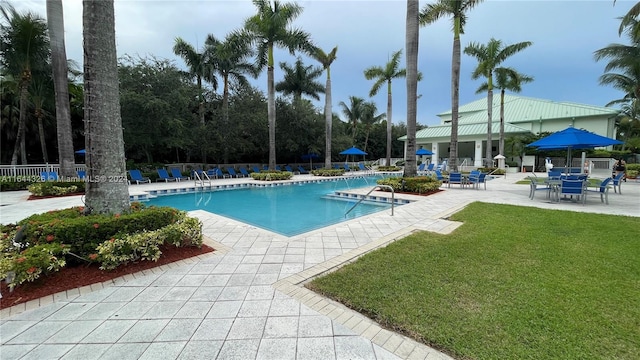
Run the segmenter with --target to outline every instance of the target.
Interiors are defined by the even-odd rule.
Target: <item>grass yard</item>
[[[583,213],[483,203],[473,203],[450,219],[465,223],[450,235],[421,232],[400,240],[365,256],[333,273],[310,282],[307,286],[367,315],[386,327],[405,334],[457,358],[472,359],[640,359],[640,239],[638,233],[640,218]]]

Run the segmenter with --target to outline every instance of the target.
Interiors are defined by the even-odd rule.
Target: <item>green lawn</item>
[[[417,233],[364,256],[357,261],[325,277],[314,280],[308,287],[335,299],[372,318],[388,328],[401,332],[458,358],[479,359],[640,359],[640,218],[551,210],[495,204],[473,203],[451,218],[465,223],[449,236],[425,232]]]

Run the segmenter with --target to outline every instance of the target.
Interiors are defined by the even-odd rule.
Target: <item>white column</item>
[[[482,148],[482,140],[476,140],[475,143],[474,162],[474,166],[477,167],[481,167],[483,166],[482,159],[483,155]]]
[[[431,157],[435,167],[436,166],[440,163],[439,162],[438,143],[434,143],[436,142],[432,143],[432,147],[431,152],[432,150],[433,154]]]

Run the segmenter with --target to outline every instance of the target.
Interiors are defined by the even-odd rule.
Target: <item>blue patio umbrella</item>
[[[571,153],[572,149],[583,149],[608,146],[612,145],[623,144],[621,141],[596,134],[585,130],[570,127],[552,134],[527,145],[529,147],[535,147],[540,150],[552,150],[567,149],[567,166],[569,166],[571,159]]]
[[[302,155],[301,158],[303,160],[309,160],[310,162],[310,169],[312,169],[312,163],[313,159],[316,159],[321,157],[317,154],[313,153],[307,153],[309,154]]]
[[[433,152],[429,151],[431,150],[424,149],[420,149],[416,151],[416,155],[420,156],[425,155],[433,155]]]
[[[367,155],[367,153],[358,148],[357,148],[354,146],[352,146],[352,147],[341,152],[340,151],[340,155]]]
[[[82,150],[75,151],[75,153],[80,155],[84,155],[86,154],[86,150],[84,149],[80,149]]]

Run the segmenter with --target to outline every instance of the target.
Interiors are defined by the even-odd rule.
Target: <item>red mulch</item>
[[[0,289],[1,296],[0,303],[0,309],[2,309],[42,297],[63,291],[105,281],[129,274],[214,251],[214,249],[204,244],[201,248],[192,247],[161,246],[162,255],[157,262],[149,261],[141,261],[124,265],[110,271],[99,270],[99,264],[83,265],[72,267],[64,267],[60,271],[41,278],[31,283],[27,282],[15,287],[13,292],[9,292],[9,288],[5,282],[1,282]]]

